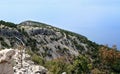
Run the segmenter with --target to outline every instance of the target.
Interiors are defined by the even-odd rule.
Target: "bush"
[[[119,73],[120,73],[120,60],[116,60],[115,63],[111,64],[113,65],[111,66],[114,71],[114,72]]]
[[[92,70],[91,73],[94,74],[102,74],[100,70],[96,68]]]
[[[6,42],[2,41],[1,44],[3,46],[9,48],[10,47]]]
[[[35,54],[33,54],[31,58],[33,62],[34,61],[36,64],[43,65],[44,63],[43,57],[42,59],[40,56],[39,56]]]
[[[13,23],[9,22],[6,22],[2,20],[1,19],[0,24],[10,27],[15,28],[17,28],[17,25]]]
[[[77,57],[73,64],[73,67],[71,71],[71,74],[82,74],[83,73],[84,74],[89,73],[88,62],[87,58],[83,56],[78,56],[80,57]]]
[[[45,63],[45,67],[52,73],[50,74],[61,74],[63,72],[68,72],[68,65],[70,65],[65,62],[59,59],[58,61],[58,59],[56,60],[49,61]]]
[[[4,41],[3,37],[0,37],[0,41]]]

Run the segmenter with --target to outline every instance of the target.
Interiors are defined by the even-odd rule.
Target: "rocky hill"
[[[0,21],[0,49],[10,48],[19,49],[25,49],[27,53],[31,56],[31,60],[35,62],[35,64],[43,65],[44,66],[52,73],[49,74],[61,74],[62,72],[66,72],[69,74],[91,74],[98,74],[98,73],[102,74],[119,73],[120,68],[120,63],[117,62],[117,65],[119,65],[119,67],[116,69],[109,65],[105,63],[103,63],[103,60],[107,61],[105,60],[107,59],[100,59],[104,57],[100,55],[100,54],[104,53],[99,50],[104,47],[104,50],[113,50],[109,48],[101,45],[96,44],[96,43],[89,40],[84,36],[71,32],[61,29],[48,25],[43,23],[31,21],[26,21],[19,24],[9,23],[11,22]],[[114,52],[115,54],[119,52],[120,51],[114,50],[116,52]],[[119,56],[118,58],[115,59],[119,59]],[[110,59],[112,59],[111,57]]]
[[[26,47],[27,47],[38,54],[42,57],[46,58],[46,60],[49,60],[58,58],[63,56],[69,59],[70,56],[78,56],[80,54],[84,54],[88,52],[91,54],[93,54],[92,50],[97,50],[98,45],[90,41],[85,37],[81,35],[64,30],[54,27],[41,23],[30,21],[26,21],[21,23],[18,25],[12,24],[10,24],[15,26],[6,25],[1,23],[0,38],[1,42],[2,41],[0,46],[2,47],[0,48],[6,48],[6,47],[10,48],[12,47],[16,47],[16,45],[20,44],[20,42],[16,37],[23,41],[24,42]],[[93,55],[91,55],[92,58]]]

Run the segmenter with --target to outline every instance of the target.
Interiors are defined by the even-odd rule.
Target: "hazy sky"
[[[11,21],[9,22],[19,23],[26,20],[30,20],[37,21],[50,24],[54,26],[58,27],[75,32],[83,35],[87,37],[87,38],[100,44],[107,44],[111,45],[113,44],[117,44],[120,50],[120,47],[120,25],[120,0],[0,0],[0,20]]]

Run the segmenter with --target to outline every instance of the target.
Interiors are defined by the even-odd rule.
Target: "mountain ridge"
[[[23,47],[25,48],[27,53],[29,53],[32,57],[31,56],[31,60],[33,60],[38,64],[43,65],[49,69],[47,70],[53,71],[53,74],[60,74],[60,73],[65,71],[70,74],[73,74],[72,71],[75,72],[77,74],[79,74],[83,72],[85,74],[91,74],[89,73],[96,74],[91,72],[97,69],[97,71],[102,73],[102,71],[106,73],[109,73],[113,71],[111,68],[112,67],[105,64],[105,66],[103,65],[103,69],[100,65],[103,64],[102,59],[101,61],[101,57],[105,57],[100,55],[102,53],[103,53],[101,48],[105,47],[104,48],[106,53],[109,53],[105,50],[113,49],[107,47],[106,49],[105,46],[96,44],[96,43],[89,40],[84,36],[76,33],[54,27],[43,23],[32,21],[25,21],[19,24],[9,23],[11,22],[0,21],[0,29],[1,27],[0,34],[0,49],[9,48],[14,48]],[[56,67],[57,64],[58,68],[60,63],[64,65],[65,65],[65,70],[63,70],[57,71],[52,68],[50,68],[51,64]],[[83,69],[82,69],[74,63],[76,63],[76,61],[78,61],[77,64],[80,64]],[[69,64],[72,69],[71,71],[71,68],[69,73],[69,69],[70,68],[66,68],[68,64]],[[79,70],[73,70],[73,69],[77,69],[78,68],[80,69],[80,73]],[[113,53],[119,52],[116,50],[112,50],[116,52]],[[88,65],[92,66],[92,68],[89,68]],[[25,45],[22,45],[21,42],[22,41]],[[19,38],[21,40],[16,39],[15,37]],[[52,63],[56,63],[56,65],[55,65]],[[52,61],[53,62],[50,62],[48,61]],[[32,56],[33,54],[35,56]],[[79,57],[78,58],[78,59],[75,58]],[[119,66],[118,69],[119,71]],[[62,65],[61,67],[63,67]],[[80,62],[82,63],[79,63]]]

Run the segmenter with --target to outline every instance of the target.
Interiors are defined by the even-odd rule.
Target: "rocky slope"
[[[14,68],[14,74],[47,74],[48,70],[42,66],[38,65],[36,65],[33,61],[32,62],[30,58],[31,56],[24,51],[26,50],[19,51],[21,50],[15,50],[15,54],[16,53],[14,57],[14,65],[13,70]],[[22,54],[23,55],[21,55],[21,54]],[[21,57],[22,56],[22,59]],[[21,60],[22,60],[22,61],[21,62]]]
[[[84,36],[71,32],[61,29],[42,23],[38,22],[30,21],[26,21],[19,24],[9,23],[11,22],[0,21],[0,49],[10,48],[22,50],[25,50],[22,58],[27,60],[28,61],[24,60],[23,63],[24,64],[22,69],[19,69],[20,65],[20,61],[17,61],[17,63],[14,67],[16,73],[20,72],[32,72],[33,74],[33,71],[32,71],[35,67],[43,69],[42,71],[49,71],[49,74],[59,74],[63,73],[72,74],[119,74],[120,72],[120,52],[114,49],[112,49],[106,46],[96,44],[96,43],[89,40]],[[38,66],[38,65],[42,65],[43,66]],[[27,57],[24,56],[27,55]],[[28,69],[28,70],[25,69],[29,68]],[[20,59],[15,59],[18,60]]]
[[[10,26],[11,25],[6,25],[1,23],[0,37],[0,41],[3,43],[0,43],[0,48],[11,47],[15,47],[20,44],[20,42],[19,40],[14,37],[16,37],[20,39],[25,43],[26,47],[27,47],[38,54],[42,57],[46,58],[46,60],[49,60],[58,58],[63,56],[66,57],[66,60],[69,60],[69,57],[76,56],[78,56],[80,54],[84,54],[88,52],[90,52],[90,54],[93,54],[93,51],[91,50],[96,50],[96,49],[98,45],[90,41],[85,37],[81,35],[64,30],[41,23],[30,21],[26,21],[24,22],[23,22],[18,25]],[[92,58],[92,55],[91,56]]]
[[[1,50],[0,53],[1,57],[0,55],[0,74],[47,74],[48,70],[44,68],[44,67],[39,65],[35,65],[33,61],[30,60],[30,58],[31,56],[24,52],[26,51],[24,50],[21,51],[17,49],[3,49],[5,50]],[[22,55],[22,59],[21,57]]]

